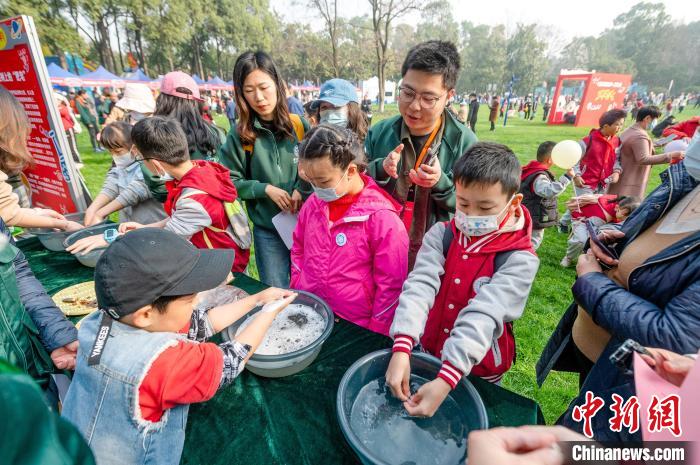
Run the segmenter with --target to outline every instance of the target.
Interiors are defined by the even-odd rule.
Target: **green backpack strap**
[[[252,235],[249,224],[249,220],[245,210],[240,201],[237,199],[232,202],[222,202],[223,206],[231,227],[231,237],[239,248],[246,250],[250,249],[252,245]],[[192,189],[192,191],[180,197],[180,199],[184,199],[194,195],[205,193],[206,192],[196,189]],[[228,230],[215,227],[210,225],[205,228],[211,231],[219,233],[228,233]],[[205,230],[203,230],[204,240],[208,248],[212,249],[213,247],[207,235]]]

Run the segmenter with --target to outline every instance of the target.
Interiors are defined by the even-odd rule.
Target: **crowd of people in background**
[[[470,374],[498,384],[517,358],[513,325],[522,315],[539,267],[537,252],[547,228],[571,232],[562,266],[576,266],[573,300],[544,350],[536,370],[541,383],[552,369],[579,372],[581,391],[558,422],[576,432],[583,431],[573,412],[587,390],[603,396],[634,393],[633,378],[611,365],[609,357],[629,337],[648,347],[670,351],[647,362],[663,372],[664,357],[698,353],[700,328],[696,305],[700,292],[700,147],[699,118],[665,125],[661,134],[652,138],[661,118],[680,115],[699,95],[630,94],[623,109],[610,109],[581,141],[582,160],[558,178],[551,173],[553,141],[544,141],[523,168],[509,146],[476,140],[480,108],[494,131],[499,118],[515,117],[532,122],[541,105],[546,120],[553,107],[574,116],[580,103],[573,95],[552,103],[548,95],[456,94],[460,57],[453,43],[431,40],[411,48],[404,60],[398,95],[398,114],[371,125],[371,98],[344,79],[330,79],[314,92],[293,92],[268,53],[249,51],[240,54],[233,69],[234,91],[201,92],[191,75],[176,70],[163,76],[158,93],[141,84],[127,84],[122,92],[78,90],[55,98],[75,163],[81,163],[74,135],[84,125],[95,153],[108,152],[112,162],[100,192],[85,213],[87,227],[119,211],[120,225],[113,235],[99,235],[77,242],[69,251],[76,254],[101,246],[112,260],[100,260],[95,273],[100,311],[86,318],[79,334],[51,303],[13,244],[5,264],[13,261],[21,291],[4,305],[12,309],[22,346],[18,351],[0,349],[0,356],[19,360],[18,352],[40,354],[24,369],[46,388],[52,367],[76,369],[62,412],[88,441],[101,464],[117,461],[178,463],[182,451],[188,404],[206,401],[235,379],[281,308],[261,312],[249,329],[225,344],[187,344],[185,338],[202,342],[231,323],[231,315],[277,299],[294,300],[290,287],[320,295],[340,318],[392,339],[392,358],[386,372],[387,385],[411,415],[432,416],[462,377]],[[29,121],[15,98],[0,86],[0,112],[12,121],[0,123],[0,211],[3,246],[13,241],[5,225],[49,227],[68,231],[81,228],[56,212],[30,208],[27,198],[12,194],[22,170],[32,163],[26,144]],[[253,249],[260,280],[272,288],[226,307],[193,312],[193,294],[223,282],[229,272],[245,272]],[[409,392],[410,354],[417,345],[442,360],[438,375],[414,392]],[[538,438],[514,453],[548,448],[562,430],[521,430]],[[299,215],[290,249],[273,220],[284,214]],[[668,164],[661,186],[645,198],[651,165]],[[149,431],[153,457],[131,443],[152,423],[163,426]],[[101,360],[88,353],[102,331],[113,331]],[[163,254],[206,270],[207,279],[196,279]],[[575,195],[560,219],[557,197],[572,183]],[[595,438],[640,439],[613,434],[600,414]],[[158,284],[133,297],[134,274]],[[22,304],[38,329],[39,339],[30,337],[33,326],[21,326]],[[661,139],[682,144],[656,155],[655,144]],[[148,390],[138,395],[124,373],[147,384]],[[228,131],[215,125],[213,114],[225,115],[231,125]],[[481,434],[469,440],[473,451],[490,438]],[[166,414],[176,410],[183,421],[174,425]],[[146,268],[138,260],[139,253],[153,261]],[[111,452],[116,443],[124,455],[116,458]],[[629,113],[635,122],[622,132]]]

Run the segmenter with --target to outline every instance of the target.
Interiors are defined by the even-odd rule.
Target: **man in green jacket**
[[[402,78],[398,98],[400,115],[380,122],[371,128],[365,141],[365,148],[370,159],[369,174],[404,207],[401,215],[408,230],[410,239],[409,267],[412,268],[425,232],[438,221],[448,221],[455,210],[455,189],[452,178],[452,165],[477,139],[471,130],[458,121],[448,109],[449,101],[454,97],[456,81],[460,65],[459,53],[453,43],[441,41],[429,41],[417,45],[409,51],[402,66]]]
[[[99,131],[97,111],[96,110],[94,101],[87,95],[87,91],[84,89],[80,89],[76,95],[76,107],[82,122],[87,127],[94,152],[102,152],[105,150],[98,145],[97,134]]]

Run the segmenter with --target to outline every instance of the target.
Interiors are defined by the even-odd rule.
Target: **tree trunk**
[[[142,22],[134,15],[132,16],[135,28],[134,29],[134,40],[137,53],[138,57],[138,63],[142,70],[147,74],[149,73],[145,55],[143,47],[143,43],[142,39],[141,30],[143,26]]]
[[[221,47],[219,42],[217,40],[217,51],[216,49],[217,57],[217,68],[218,74],[216,74],[220,77],[223,73],[222,74],[221,58],[222,52]]]
[[[114,19],[114,21],[116,33],[117,43],[118,48],[119,60],[121,67],[121,68],[123,72],[125,68],[123,59],[123,55],[121,45],[121,41],[119,31],[119,27],[118,16],[115,12]]]
[[[109,45],[109,32],[104,17],[99,17],[95,22],[96,30],[97,28],[98,45],[102,62],[107,69],[112,72],[116,71],[114,66],[113,57],[111,54],[111,48]]]
[[[385,65],[386,65],[385,61],[383,57],[379,59],[378,68],[378,87],[379,93],[378,97],[379,109],[379,113],[385,112],[384,111],[385,81],[384,77],[385,69]]]
[[[333,38],[331,40],[332,51],[333,69],[335,78],[339,78],[340,76],[340,67],[338,61],[339,61],[338,56],[338,50],[336,44],[336,40],[337,39]]]

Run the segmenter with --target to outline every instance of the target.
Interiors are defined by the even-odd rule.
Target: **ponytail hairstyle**
[[[169,117],[174,119],[179,122],[183,129],[187,138],[189,152],[193,153],[197,151],[203,154],[208,154],[215,153],[218,149],[221,143],[218,134],[213,128],[202,116],[199,110],[197,101],[183,98],[167,94],[161,93],[156,100],[156,106],[153,116]],[[189,89],[182,87],[178,87],[175,91],[185,94],[193,94]]]
[[[350,164],[354,162],[358,167],[358,172],[364,172],[367,167],[367,163],[363,147],[357,135],[352,131],[348,129],[329,124],[321,124],[310,131],[301,143],[299,152],[300,160],[311,160],[329,157],[332,164],[342,170],[346,170]]]
[[[285,84],[272,59],[269,55],[261,51],[256,52],[248,51],[240,55],[237,59],[234,67],[233,78],[235,96],[239,117],[237,128],[240,140],[243,145],[254,144],[256,136],[254,129],[254,118],[256,114],[245,98],[243,89],[246,78],[252,71],[259,70],[270,76],[276,86],[277,101],[274,111],[273,122],[275,129],[284,136],[294,139],[294,129],[289,114],[285,89]]]

